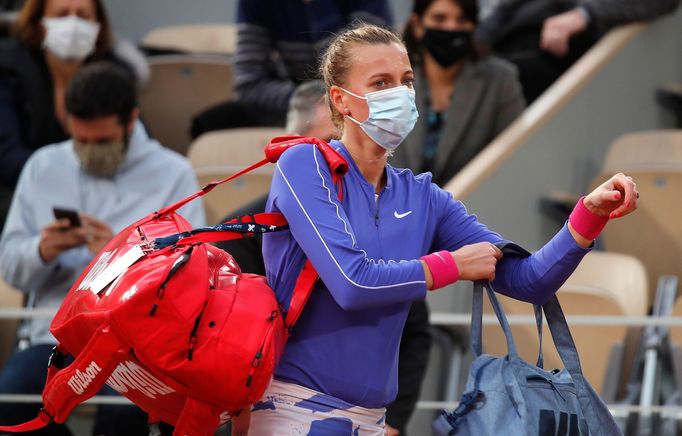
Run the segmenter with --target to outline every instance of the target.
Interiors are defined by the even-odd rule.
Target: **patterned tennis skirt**
[[[302,386],[277,380],[273,380],[260,401],[253,405],[249,430],[249,434],[254,436],[273,435],[291,436],[295,435],[326,436],[346,435],[353,436],[373,436],[384,435],[385,415],[385,408],[377,409],[371,409],[355,406],[339,399]]]

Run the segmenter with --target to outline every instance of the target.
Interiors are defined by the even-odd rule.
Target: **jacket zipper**
[[[375,196],[375,227],[379,228],[379,201],[381,197],[381,193],[379,193],[379,194]]]

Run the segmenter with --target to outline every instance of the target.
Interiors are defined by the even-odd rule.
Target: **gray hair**
[[[316,80],[305,82],[297,87],[291,98],[287,114],[286,129],[288,133],[294,133],[305,136],[309,130],[310,123],[315,121],[315,112],[319,106],[325,103],[325,97],[326,91],[324,83],[320,80]]]

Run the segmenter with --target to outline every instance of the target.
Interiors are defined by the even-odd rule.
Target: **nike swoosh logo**
[[[399,219],[403,218],[407,216],[413,212],[411,211],[410,211],[403,213],[400,214],[396,211],[394,211],[394,216]]]

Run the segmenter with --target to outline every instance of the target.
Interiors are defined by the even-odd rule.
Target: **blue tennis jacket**
[[[343,202],[340,202],[324,157],[313,145],[301,144],[285,152],[277,163],[266,210],[282,212],[290,224],[289,231],[264,234],[263,252],[268,280],[286,309],[296,280],[307,256],[321,277],[293,331],[274,377],[308,387],[355,405],[371,408],[383,407],[392,402],[397,394],[398,354],[402,329],[412,301],[425,298],[426,286],[423,268],[418,258],[426,254],[441,250],[454,251],[465,245],[483,241],[500,242],[504,238],[484,226],[447,192],[432,183],[430,173],[415,175],[409,170],[386,166],[387,184],[376,200],[373,186],[368,183],[341,142],[334,141],[330,144],[348,160],[349,170],[343,179]],[[495,288],[513,298],[541,304],[561,286],[589,250],[578,246],[565,225],[545,246],[528,258],[502,259],[497,266]]]

